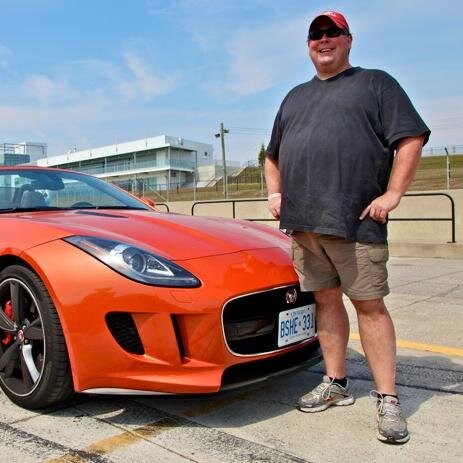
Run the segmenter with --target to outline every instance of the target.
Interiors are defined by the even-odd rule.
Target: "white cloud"
[[[122,58],[119,62],[96,59],[69,62],[61,64],[59,68],[42,73],[29,74],[21,79],[10,79],[0,83],[0,118],[3,122],[2,131],[4,140],[13,142],[27,138],[49,143],[49,154],[58,154],[66,151],[74,145],[84,148],[116,142],[114,135],[134,133],[134,138],[142,136],[152,135],[154,121],[163,121],[161,116],[163,109],[151,103],[159,96],[169,94],[178,84],[181,76],[173,72],[164,78],[153,70],[153,65],[140,54],[132,50],[122,53]],[[139,105],[146,102],[151,102],[144,108]],[[125,134],[124,139],[131,136]]]
[[[27,101],[29,105],[38,104],[48,106],[52,105],[61,106],[71,102],[104,98],[115,103],[145,102],[150,101],[159,96],[168,94],[177,86],[182,77],[177,73],[172,73],[165,77],[159,77],[140,55],[134,52],[124,52],[122,64],[101,60],[90,60],[68,63],[55,72],[56,76],[51,76],[44,74],[30,74],[17,84],[10,83],[10,88],[5,95],[4,102],[8,94],[15,95],[17,100]]]
[[[10,49],[5,46],[1,43],[0,44],[0,69],[7,70],[8,68],[8,61],[4,58],[12,55],[12,53]]]
[[[102,93],[108,96],[116,99],[120,98],[126,103],[139,101],[144,102],[150,101],[159,96],[165,95],[173,91],[177,86],[181,79],[181,74],[172,72],[165,76],[159,76],[145,58],[138,53],[131,50],[123,53],[123,63],[117,63],[101,60],[87,60],[79,63],[81,67],[85,69],[92,74],[94,80],[99,82],[95,84],[94,92]]]
[[[184,15],[202,17],[206,15],[210,16],[219,15],[223,15],[231,12],[251,10],[260,6],[267,7],[272,6],[273,2],[270,0],[253,0],[252,4],[245,2],[219,2],[216,0],[148,0],[147,5],[148,13],[154,15],[169,15],[173,17]]]
[[[30,100],[34,100],[40,104],[47,105],[55,103],[63,103],[64,101],[73,100],[79,95],[65,80],[59,79],[54,79],[42,74],[35,74],[27,77],[19,86],[19,94],[23,97]]]
[[[126,65],[133,77],[125,80],[120,79],[116,86],[119,92],[123,95],[126,100],[133,100],[137,98],[148,101],[157,96],[168,94],[176,87],[180,78],[179,74],[175,73],[165,77],[158,77],[145,63],[140,56],[132,52],[126,52],[124,56]]]
[[[149,14],[156,15],[166,15],[171,14],[176,6],[176,2],[172,1],[167,3],[162,0],[147,0],[147,9]]]
[[[0,55],[11,55],[12,53],[10,49],[9,49],[1,43],[0,44]]]
[[[297,74],[297,69],[308,59],[305,49],[305,18],[282,22],[280,21],[257,28],[239,31],[233,39],[228,43],[227,48],[230,58],[228,65],[228,71],[225,81],[224,89],[240,96],[248,95],[266,90]]]
[[[169,20],[187,32],[189,37],[201,52],[208,63],[212,76],[203,80],[200,84],[203,89],[217,97],[227,95],[233,98],[253,94],[270,89],[276,85],[288,80],[289,76],[306,64],[305,43],[307,15],[285,19],[281,14],[281,7],[277,7],[272,0],[255,0],[251,2],[218,2],[214,0],[149,0],[147,4],[150,14],[167,16],[164,20]],[[259,8],[262,12],[262,18],[257,21],[248,21]]]

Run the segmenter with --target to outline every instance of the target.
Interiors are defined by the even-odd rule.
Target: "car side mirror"
[[[153,208],[155,208],[156,204],[152,199],[144,196],[143,196],[139,198],[140,200],[149,206]]]

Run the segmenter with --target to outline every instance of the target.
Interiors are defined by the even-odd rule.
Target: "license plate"
[[[278,336],[278,347],[286,346],[302,340],[308,339],[315,336],[316,332],[315,323],[315,303],[284,311],[279,313]]]

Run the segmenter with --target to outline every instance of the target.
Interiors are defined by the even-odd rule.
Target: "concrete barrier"
[[[435,191],[409,192],[413,194],[420,193],[445,193],[452,197],[455,205],[455,243],[451,243],[452,237],[452,228],[451,221],[422,221],[415,221],[411,220],[403,221],[390,220],[388,228],[389,232],[390,253],[397,256],[424,257],[463,258],[463,190],[439,190]],[[270,226],[278,226],[278,222],[273,220],[267,209],[267,202],[253,198],[249,200],[234,200],[234,204],[229,200],[220,200],[205,202],[198,201],[194,207],[194,215],[206,216],[233,217],[233,211],[236,218],[259,220]],[[390,219],[437,218],[451,219],[451,203],[448,197],[442,196],[427,196],[405,196],[397,209],[390,214]],[[170,212],[192,215],[193,201],[167,202]]]

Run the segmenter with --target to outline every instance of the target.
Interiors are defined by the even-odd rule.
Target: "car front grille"
[[[298,286],[289,286],[262,292],[243,296],[229,301],[225,306],[223,312],[223,321],[225,337],[229,349],[234,353],[247,355],[263,353],[278,350],[278,323],[279,313],[286,310],[314,303],[312,292],[301,292]]]

